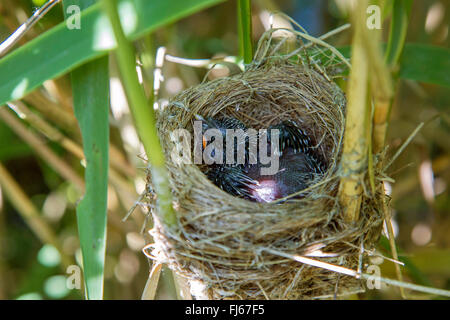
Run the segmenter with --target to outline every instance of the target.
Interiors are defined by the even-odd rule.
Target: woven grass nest
[[[363,272],[366,258],[360,247],[370,249],[379,238],[382,222],[382,202],[376,197],[363,196],[360,220],[355,224],[345,223],[337,196],[340,178],[340,162],[344,129],[346,100],[343,92],[324,72],[325,68],[315,68],[302,58],[293,61],[292,55],[268,54],[270,45],[267,39],[261,42],[253,63],[243,72],[233,76],[212,80],[186,90],[174,97],[158,116],[157,125],[161,141],[166,157],[175,208],[179,225],[176,231],[165,228],[158,219],[150,174],[148,180],[147,205],[153,213],[154,225],[151,231],[154,243],[147,247],[146,253],[155,262],[165,264],[188,282],[193,299],[297,299],[330,298],[364,290],[361,280],[319,267],[295,261],[293,256],[301,256]],[[282,202],[266,203],[252,202],[232,196],[214,185],[197,164],[176,164],[171,159],[171,153],[175,146],[169,135],[176,129],[184,128],[192,132],[196,113],[205,117],[230,116],[239,119],[249,127],[259,129],[284,120],[294,120],[306,131],[327,163],[328,169],[323,177],[301,192],[301,197]]]

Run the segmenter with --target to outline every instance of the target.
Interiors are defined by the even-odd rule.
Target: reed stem
[[[354,33],[352,43],[352,68],[350,72],[350,77],[347,95],[348,99],[345,132],[343,143],[342,168],[342,177],[340,185],[339,196],[343,211],[343,215],[346,220],[350,222],[354,222],[358,220],[360,211],[361,199],[363,189],[362,186],[367,160],[367,141],[366,136],[368,104],[367,103],[367,97],[369,72],[369,64],[364,46],[365,10],[367,6],[367,1],[358,1],[353,13],[354,29]]]
[[[240,54],[244,59],[244,64],[250,64],[253,58],[252,37],[252,25],[251,4],[251,0],[238,0],[238,27],[240,47]]]
[[[102,0],[103,9],[109,18],[113,29],[117,44],[117,49],[115,50],[123,84],[138,133],[140,137],[149,160],[153,184],[158,197],[157,204],[158,209],[157,213],[162,222],[171,227],[175,226],[176,222],[176,216],[172,206],[172,202],[171,191],[162,148],[158,136],[153,105],[149,104],[142,87],[140,85],[136,71],[135,54],[133,46],[126,38],[121,25],[117,9],[117,0]]]

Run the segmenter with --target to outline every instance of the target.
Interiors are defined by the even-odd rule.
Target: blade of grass
[[[373,274],[361,273],[357,271],[337,265],[328,263],[318,260],[312,259],[308,257],[297,255],[293,255],[283,252],[271,249],[272,248],[264,248],[264,250],[273,254],[293,260],[300,263],[309,265],[315,267],[321,268],[332,271],[338,273],[343,274],[357,278],[361,278],[367,280],[373,280],[374,277]],[[419,285],[414,284],[377,276],[377,280],[383,282],[387,284],[420,292],[428,293],[433,295],[437,295],[441,296],[450,297],[450,290],[441,289]]]
[[[56,142],[80,159],[84,159],[84,154],[81,148],[73,141],[65,137],[60,131],[53,127],[36,113],[31,111],[22,101],[15,101],[7,104],[8,106],[14,110],[19,116],[23,120],[39,131],[52,141]]]
[[[21,119],[25,121],[52,141],[58,143],[66,150],[82,161],[85,161],[84,154],[82,147],[75,142],[64,135],[54,127],[43,119],[37,114],[31,111],[25,104],[20,101],[16,101],[8,104],[18,114]],[[133,184],[124,178],[113,168],[111,162],[111,166],[109,170],[109,178],[111,185],[118,189],[120,198],[126,198],[129,200],[125,201],[127,207],[132,205],[136,198],[137,194],[133,185]],[[111,159],[115,156],[111,151]],[[134,176],[132,174],[126,177]]]
[[[240,48],[240,55],[244,60],[244,64],[250,64],[253,58],[252,37],[252,27],[251,4],[251,0],[237,0],[238,22],[238,28]]]
[[[69,133],[74,137],[76,141],[81,141],[81,134],[77,119],[74,114],[66,111],[48,97],[43,95],[38,89],[22,99],[25,101],[35,109],[39,111],[40,115],[48,120],[58,127]],[[124,155],[117,147],[110,143],[110,152],[111,156],[110,158],[111,166],[126,176],[132,179],[136,175],[136,171],[133,166],[129,164]],[[51,128],[52,134],[61,135],[54,129],[53,131]],[[17,105],[17,100],[13,103]],[[56,140],[60,140],[57,137]]]
[[[74,169],[70,166],[47,145],[45,140],[31,131],[19,120],[15,114],[7,108],[0,108],[0,119],[6,124],[24,141],[34,150],[37,155],[41,158],[62,177],[75,185],[80,191],[84,191],[85,185],[83,179],[76,173]]]
[[[87,299],[93,299],[98,300],[103,298],[103,291],[104,269],[106,245],[107,203],[109,139],[109,75],[108,56],[96,59],[81,66],[74,70],[71,75],[72,83],[74,113],[78,121],[82,135],[83,146],[86,162],[85,178],[86,184],[86,191],[76,210],[77,214],[78,230],[83,260],[83,269]],[[76,5],[84,9],[94,4],[95,0],[82,1],[76,0],[63,0],[64,12],[71,5]]]
[[[118,46],[116,50],[117,59],[123,83],[137,130],[141,139],[149,161],[152,179],[158,197],[157,200],[158,214],[161,222],[170,227],[174,227],[176,223],[176,217],[172,205],[171,192],[168,178],[168,174],[165,167],[165,161],[164,156],[157,132],[154,113],[153,106],[149,105],[143,89],[140,85],[136,70],[134,49],[131,43],[127,39],[122,29],[119,15],[117,9],[117,0],[102,0],[103,9],[107,15],[111,23]]]
[[[385,54],[386,63],[392,67],[394,67],[398,62],[402,53],[405,42],[408,25],[409,17],[411,9],[412,4],[413,0],[397,0],[393,2],[393,11],[388,42]]]
[[[93,61],[77,69],[72,72],[72,80],[75,114],[79,122],[82,134],[83,146],[86,162],[85,176],[86,190],[84,197],[77,207],[77,217],[80,242],[83,258],[83,269],[86,286],[86,294],[88,299],[101,299],[103,295],[103,284],[106,240],[107,206],[108,162],[109,128],[108,123],[109,91],[108,58],[104,57]]]
[[[69,133],[77,140],[81,139],[79,128],[76,119],[73,114],[69,112],[63,108],[56,102],[39,90],[35,90],[23,98],[23,101],[30,105],[43,116],[55,124],[61,129],[65,132]]]
[[[391,76],[397,79],[399,60],[404,47],[408,25],[409,16],[412,4],[412,0],[399,0],[394,2],[393,7],[392,19],[390,29],[389,38],[385,52],[383,72],[376,72],[376,74],[380,74],[386,71],[391,74],[383,77],[389,81],[385,80],[377,83],[373,88],[375,95],[375,106],[373,136],[374,152],[379,153],[384,147],[387,130],[389,116],[393,101],[394,95],[388,94],[387,89],[395,90],[396,85],[390,80]],[[380,89],[382,82],[393,88]]]
[[[95,4],[82,11],[80,19],[80,29],[68,29],[65,21],[0,59],[0,107],[8,101],[20,99],[47,80],[55,78],[86,62],[102,56],[116,47],[112,31],[100,9],[99,4]],[[147,33],[191,14],[218,3],[224,0],[180,0],[174,1],[120,0],[120,18],[127,23],[127,39],[135,40]],[[128,8],[135,6],[134,16],[130,16]]]
[[[427,83],[435,84],[447,87],[450,87],[450,49],[448,48],[434,46],[423,44],[410,43],[405,45],[403,52],[400,59],[400,66],[399,77],[402,78]]]
[[[399,59],[403,50],[407,32],[409,16],[412,4],[412,0],[396,0],[393,5],[392,21],[391,21],[389,38],[386,51],[383,65],[383,69],[389,72],[388,78],[397,78]],[[375,97],[375,110],[373,120],[373,139],[374,153],[378,153],[382,151],[384,147],[386,138],[390,112],[392,108],[394,98],[394,94],[390,95],[379,89],[379,85],[372,87]],[[398,260],[398,255],[391,218],[391,210],[388,204],[384,190],[383,184],[379,184],[379,191],[383,198],[383,207],[385,222],[389,237],[391,251],[394,259]],[[403,280],[402,272],[399,265],[395,263],[396,276],[399,281]],[[394,81],[388,81],[393,93],[396,88]],[[400,293],[403,298],[406,298],[404,289],[400,286]],[[381,170],[384,164],[381,160],[378,164],[378,169]]]
[[[162,264],[157,263],[153,264],[153,265],[151,270],[142,295],[141,300],[154,300],[157,292],[157,289],[162,268]]]

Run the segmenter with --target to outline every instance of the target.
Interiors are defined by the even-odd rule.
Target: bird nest
[[[146,254],[157,263],[165,264],[188,282],[194,299],[304,299],[333,297],[363,291],[363,284],[357,278],[318,264],[332,265],[361,272],[365,267],[364,249],[372,248],[379,237],[382,223],[382,202],[379,197],[363,195],[359,220],[355,223],[345,222],[337,195],[340,179],[340,163],[344,130],[346,98],[344,94],[327,73],[336,63],[328,65],[311,63],[314,52],[333,54],[328,47],[313,51],[297,50],[292,54],[280,54],[269,35],[261,40],[255,59],[242,73],[209,81],[188,89],[175,96],[158,115],[157,127],[166,157],[177,221],[176,228],[168,228],[159,220],[155,205],[156,197],[152,190],[152,180],[149,172],[146,200],[147,206],[153,214],[154,226],[150,232],[155,242],[146,247]],[[325,159],[328,170],[308,187],[289,198],[267,203],[253,202],[230,195],[213,184],[206,176],[202,165],[179,163],[172,158],[176,145],[170,135],[177,129],[185,129],[192,134],[196,114],[206,117],[228,116],[238,119],[251,128],[261,129],[284,120],[296,121],[309,136],[317,152]]]

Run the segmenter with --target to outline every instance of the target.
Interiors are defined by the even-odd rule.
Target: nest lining
[[[155,195],[149,191],[147,198],[155,223],[151,231],[154,241],[149,257],[160,263],[164,263],[189,282],[194,299],[303,299],[334,296],[362,290],[361,283],[354,278],[294,261],[274,252],[305,256],[326,252],[334,255],[316,259],[356,270],[361,264],[360,246],[371,247],[378,238],[382,219],[380,197],[363,197],[361,215],[357,224],[348,225],[344,220],[336,197],[339,184],[339,167],[345,119],[345,96],[337,85],[312,68],[278,57],[272,57],[253,64],[244,72],[235,76],[217,79],[186,90],[174,97],[159,115],[157,125],[166,157],[178,223],[177,232],[163,227],[154,211]],[[290,199],[286,202],[258,203],[234,197],[215,186],[205,175],[203,165],[177,164],[171,161],[171,152],[175,146],[170,136],[174,129],[184,128],[192,132],[192,124],[196,114],[209,117],[230,116],[239,119],[250,128],[261,129],[284,120],[294,120],[310,136],[318,151],[326,161],[328,168],[324,175],[301,193],[301,198]],[[151,191],[151,177],[149,173],[148,182]]]

